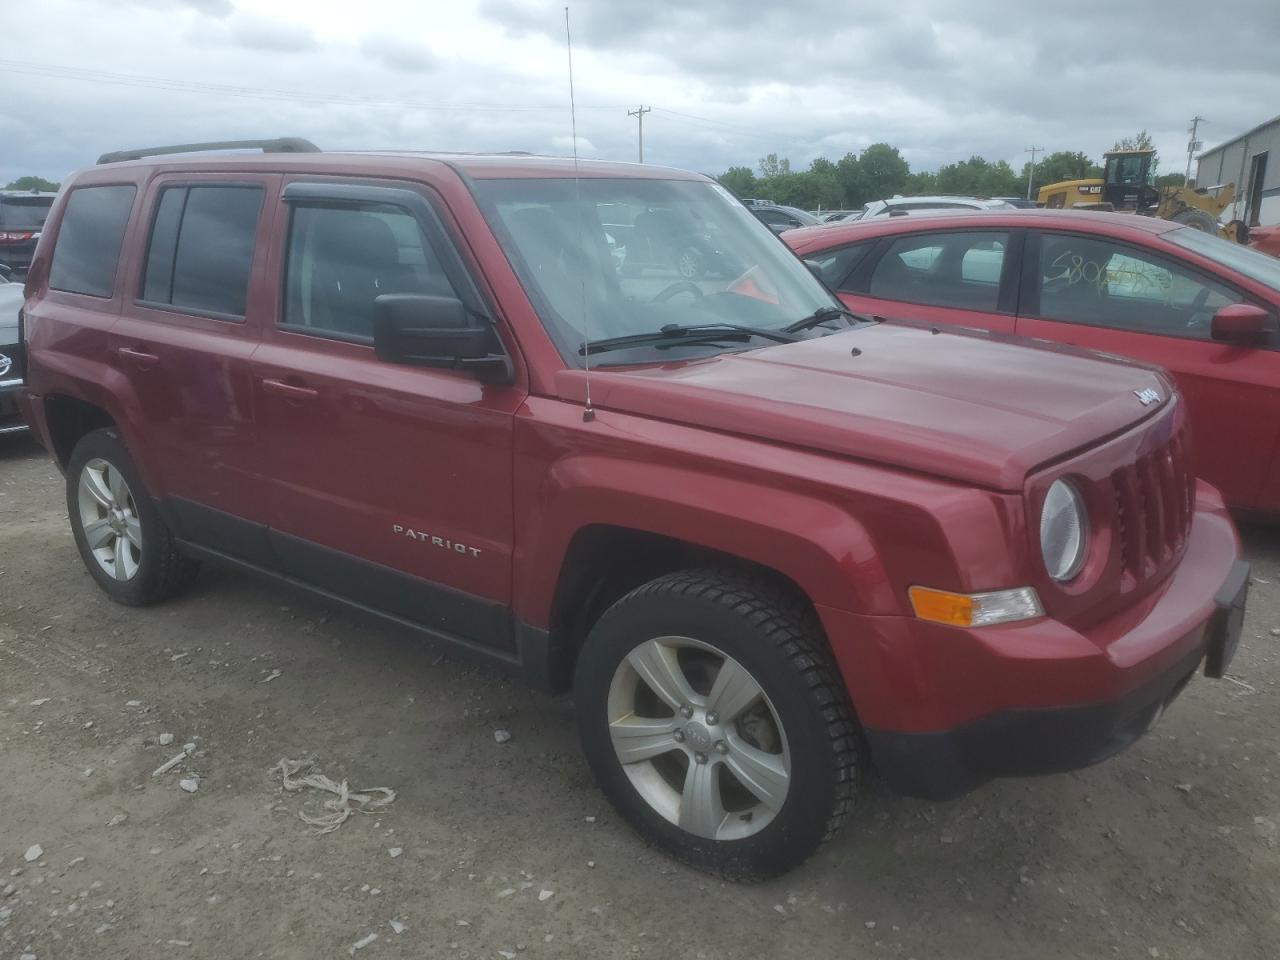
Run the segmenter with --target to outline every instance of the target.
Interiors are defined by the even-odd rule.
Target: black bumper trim
[[[1238,646],[1242,632],[1245,607],[1247,602],[1250,568],[1246,561],[1237,561],[1215,598],[1217,608],[1209,626],[1209,642],[1205,660],[1205,675],[1218,680],[1223,677]]]
[[[1216,610],[1200,629],[1200,642],[1178,662],[1153,679],[1113,701],[1059,707],[1000,711],[953,730],[921,733],[907,733],[869,728],[865,729],[873,763],[891,786],[902,794],[937,801],[953,799],[994,778],[1060,773],[1096,764],[1126,749],[1152,727],[1166,707],[1180,694],[1203,660],[1208,677],[1221,677],[1238,643],[1248,589],[1250,568],[1246,561],[1236,560],[1215,597]]]
[[[951,731],[911,733],[866,729],[872,759],[881,774],[898,793],[936,801],[955,799],[993,778],[1060,773],[1096,764],[1125,749],[1147,731],[1193,676],[1205,652],[1199,647],[1154,680],[1113,701],[1053,708],[1011,710],[994,713]]]

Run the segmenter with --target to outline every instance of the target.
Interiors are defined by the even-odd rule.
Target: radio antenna
[[[575,217],[577,221],[578,233],[577,240],[579,257],[583,250],[582,217],[579,169],[578,146],[576,134],[576,108],[574,94],[572,53],[569,6],[564,7],[565,17],[566,41],[568,64],[571,122],[571,133],[574,165]],[[584,338],[585,406],[583,413],[583,422],[590,422],[594,420],[595,414],[592,402],[590,372],[590,339],[587,329],[587,314],[585,288],[585,271],[580,267],[580,281],[582,316],[582,330]]]

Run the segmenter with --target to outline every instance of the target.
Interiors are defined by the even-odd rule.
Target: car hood
[[[1154,369],[1120,358],[1048,343],[958,329],[940,330],[908,323],[886,322],[813,339],[696,361],[590,371],[594,407],[689,424],[909,469],[1000,490],[1019,491],[1027,475],[1041,465],[1087,447],[1163,409],[1172,393],[1168,382]],[[578,401],[584,398],[582,370],[564,371],[556,383],[561,397]]]

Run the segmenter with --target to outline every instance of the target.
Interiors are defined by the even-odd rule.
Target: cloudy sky
[[[900,147],[915,169],[929,169],[976,153],[1021,167],[1027,144],[1099,154],[1117,138],[1147,127],[1155,137],[1166,171],[1183,169],[1189,118],[1198,113],[1211,121],[1200,134],[1207,145],[1232,137],[1280,112],[1280,0],[1082,0],[1053,4],[999,0],[570,0],[581,154],[628,161],[636,157],[636,121],[625,113],[644,103],[646,160],[714,173],[776,151],[800,168],[820,154],[833,159],[882,139]],[[109,149],[162,143],[287,135],[305,136],[325,148],[516,149],[564,154],[571,146],[562,0],[39,0],[0,0],[0,183],[30,172],[57,180]]]

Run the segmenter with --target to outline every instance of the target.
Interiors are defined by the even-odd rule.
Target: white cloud
[[[418,73],[428,73],[435,69],[436,57],[425,44],[409,39],[389,34],[374,34],[365,37],[361,43],[361,51],[384,66],[394,70]]]
[[[568,154],[573,152],[574,139],[572,135],[553,136],[550,142],[557,152]],[[598,151],[594,144],[589,140],[581,136],[577,136],[577,149],[579,157],[598,157]]]

